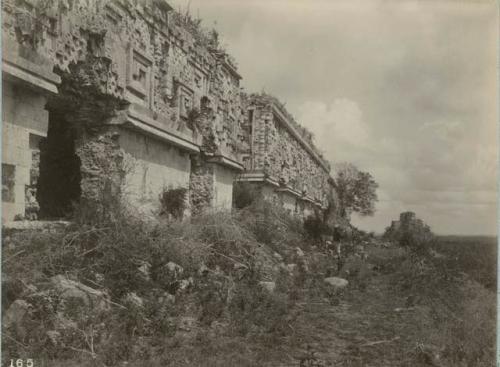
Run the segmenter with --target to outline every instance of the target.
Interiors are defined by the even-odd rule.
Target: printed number
[[[33,359],[25,359],[27,360],[21,359],[15,359],[17,360],[11,359],[10,362],[10,366],[8,367],[34,367],[34,364]]]

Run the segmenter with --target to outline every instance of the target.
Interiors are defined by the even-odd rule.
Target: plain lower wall
[[[275,204],[279,204],[279,199],[278,195],[275,190],[275,187],[264,184],[263,185],[259,183],[258,185],[262,185],[261,188],[261,193],[264,199],[269,201]]]
[[[6,195],[4,186],[2,192],[2,222],[13,220],[17,216],[25,216],[26,194],[27,187],[31,184],[30,179],[34,153],[39,152],[38,143],[42,137],[46,137],[48,126],[48,112],[45,108],[46,97],[32,90],[4,80],[2,87],[2,164],[15,166],[13,195]],[[2,181],[12,179],[6,176],[7,170],[2,172]],[[6,196],[10,196],[9,200],[5,201]]]
[[[258,187],[262,196],[264,199],[277,205],[280,205],[290,213],[290,214],[305,218],[315,213],[315,206],[309,202],[305,200],[301,199],[290,193],[276,190],[276,187],[266,184],[259,182],[253,183],[254,187]]]
[[[232,205],[233,189],[233,183],[237,173],[236,171],[220,165],[215,165],[214,173],[215,177],[214,184],[215,182],[214,193],[214,199],[213,203],[215,208],[222,209],[231,209]]]
[[[154,213],[160,208],[160,196],[164,189],[182,187],[189,188],[189,183],[191,164],[189,154],[169,144],[134,131],[124,129],[120,131],[119,143],[125,154],[124,167],[126,171],[123,190],[124,198],[134,207],[140,211]]]

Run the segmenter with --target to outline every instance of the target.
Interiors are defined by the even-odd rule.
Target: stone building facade
[[[35,217],[39,214],[46,217],[61,216],[75,199],[100,200],[103,189],[122,192],[135,207],[148,209],[157,204],[159,195],[165,187],[185,187],[192,193],[189,202],[195,206],[231,206],[233,177],[243,168],[238,159],[238,135],[243,115],[240,93],[240,77],[229,56],[217,46],[216,35],[205,32],[192,19],[176,14],[165,0],[136,1],[36,0],[11,1],[2,1],[3,19],[3,101],[3,219],[10,220],[17,216]]]
[[[240,76],[232,59],[218,44],[218,33],[203,30],[197,21],[175,12],[166,0],[3,0],[2,4],[3,18],[3,54],[2,217],[5,222],[20,216],[29,219],[62,217],[68,213],[75,201],[101,202],[107,196],[121,196],[138,211],[151,212],[159,205],[159,196],[164,189],[183,187],[188,190],[188,210],[197,211],[205,207],[231,208],[233,181],[258,179],[262,182],[270,182],[273,195],[279,194],[284,205],[297,206],[297,198],[306,205],[325,206],[325,189],[329,184],[328,165],[316,152],[313,144],[307,142],[281,106],[263,97],[247,96],[241,91]]]
[[[249,143],[246,151],[242,152],[242,160],[246,170],[236,179],[240,182],[250,182],[260,185],[263,189],[264,195],[280,203],[292,213],[303,214],[307,215],[316,209],[325,209],[328,204],[328,197],[333,187],[333,181],[330,175],[330,165],[317,150],[313,143],[311,134],[294,120],[277,98],[266,94],[252,94],[245,99],[247,111],[245,127],[246,136]]]

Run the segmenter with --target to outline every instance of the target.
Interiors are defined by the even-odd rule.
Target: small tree
[[[375,204],[378,200],[376,191],[378,185],[370,173],[361,171],[351,163],[342,163],[337,165],[336,170],[336,187],[341,213],[344,217],[349,218],[352,213],[355,212],[363,216],[370,216],[374,214],[375,210]]]

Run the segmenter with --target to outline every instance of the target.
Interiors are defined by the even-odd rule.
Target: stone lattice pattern
[[[296,122],[290,120],[290,115],[282,112],[283,107],[278,105],[275,98],[264,94],[250,96],[247,102],[249,111],[248,118],[248,126],[246,130],[250,132],[250,137],[252,148],[252,161],[250,169],[256,171],[262,171],[271,178],[277,180],[281,186],[290,188],[303,195],[310,197],[325,206],[327,205],[327,198],[330,188],[330,166],[317,152],[308,135],[302,136],[301,132],[295,126]],[[288,124],[284,123],[283,118],[288,119]],[[276,110],[281,112],[281,117],[277,114]],[[293,128],[296,134],[291,133]]]
[[[96,85],[102,93],[141,105],[172,122],[180,130],[187,128],[203,135],[205,148],[236,157],[238,153],[239,132],[243,119],[239,82],[240,78],[230,57],[217,46],[217,35],[203,30],[195,20],[177,13],[163,0],[114,0],[89,1],[85,0],[6,0],[2,2],[4,38],[14,40],[26,50],[53,63],[58,73],[73,73],[76,65],[86,63],[87,74],[84,83]],[[201,109],[205,118],[199,118]]]
[[[311,134],[297,123],[276,98],[268,95],[245,95],[240,88],[240,76],[233,60],[219,45],[217,32],[204,29],[199,20],[173,10],[166,0],[6,0],[2,2],[4,51],[18,71],[28,70],[23,65],[29,64],[31,74],[39,76],[39,83],[51,78],[50,94],[39,96],[46,102],[38,110],[50,111],[50,116],[60,116],[62,126],[68,125],[75,134],[75,153],[80,161],[81,199],[98,201],[103,187],[110,192],[120,194],[127,175],[137,178],[140,173],[127,173],[125,161],[135,160],[138,166],[144,163],[144,192],[149,181],[166,181],[173,180],[171,172],[178,171],[179,165],[155,175],[145,176],[157,162],[147,162],[154,154],[145,154],[128,159],[135,143],[142,144],[145,151],[156,146],[156,153],[160,153],[157,142],[184,150],[170,159],[182,161],[182,169],[190,175],[177,174],[182,186],[189,187],[193,209],[231,200],[232,181],[242,169],[263,173],[279,184],[275,193],[285,191],[324,208],[331,188],[328,164],[314,146]],[[32,199],[42,191],[36,191],[38,163],[36,153],[31,161],[33,174],[26,191],[27,211],[36,214],[38,202]],[[154,144],[138,139],[134,142],[125,138],[132,129],[135,135],[156,139]],[[152,192],[150,199],[157,200],[157,195]]]

